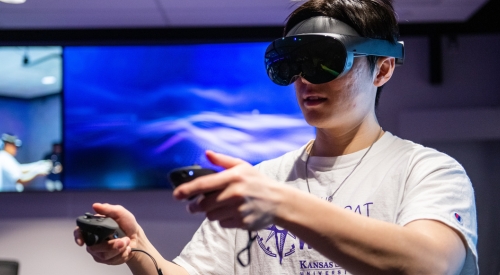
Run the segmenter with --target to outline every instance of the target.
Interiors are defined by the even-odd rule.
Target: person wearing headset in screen
[[[21,164],[16,160],[17,150],[22,145],[22,141],[14,135],[5,133],[1,135],[0,166],[0,192],[10,192],[15,191],[20,192],[24,191],[24,186],[33,181],[36,177],[47,175],[52,168],[52,163],[43,160],[31,163]]]
[[[164,274],[434,274],[478,274],[476,242],[477,236],[475,205],[472,185],[462,166],[449,156],[395,136],[381,128],[374,112],[382,86],[389,81],[397,64],[404,59],[403,44],[397,42],[398,28],[391,0],[309,0],[289,15],[285,28],[285,37],[273,41],[266,51],[265,61],[269,78],[279,85],[294,84],[298,102],[307,122],[316,128],[316,138],[299,149],[253,167],[244,161],[210,151],[206,153],[208,160],[226,169],[216,174],[200,177],[175,189],[174,196],[180,200],[202,194],[188,205],[189,212],[204,212],[207,218],[178,257],[171,262],[164,260],[147,238],[132,214],[121,206],[102,204],[93,204],[95,212],[114,218],[128,236],[90,247],[88,251],[97,262],[112,264],[127,263],[134,274],[157,274],[149,258],[140,253],[131,253],[131,248],[147,250],[158,262]],[[252,231],[253,246],[249,246],[250,263],[238,264],[238,252],[250,242],[246,229]],[[83,245],[79,231],[75,230],[76,243]]]

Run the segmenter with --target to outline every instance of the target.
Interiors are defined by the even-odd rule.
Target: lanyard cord
[[[237,260],[239,264],[243,267],[245,267],[249,265],[251,261],[251,256],[250,249],[252,244],[255,240],[257,238],[257,234],[254,236],[253,237],[250,230],[248,230],[248,235],[249,239],[247,244],[246,247],[239,251],[237,255]],[[241,259],[241,256],[245,251],[249,251],[247,253],[247,261],[246,265]]]

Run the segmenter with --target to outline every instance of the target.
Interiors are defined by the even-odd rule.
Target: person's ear
[[[376,87],[380,87],[390,80],[389,79],[392,77],[395,67],[395,58],[391,57],[378,57],[376,67],[374,80],[374,84]]]

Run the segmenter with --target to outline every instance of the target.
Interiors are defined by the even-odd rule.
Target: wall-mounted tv
[[[159,188],[171,188],[167,178],[168,171],[174,168],[195,164],[216,169],[205,159],[204,151],[208,149],[238,157],[255,164],[300,147],[313,137],[314,129],[305,123],[296,100],[293,87],[281,87],[274,84],[268,79],[264,67],[263,56],[267,43],[226,43],[222,44],[157,45],[151,46],[80,46],[64,47],[64,118],[65,190],[95,189],[121,190]]]
[[[62,97],[62,54],[63,50],[61,46],[45,47],[22,46],[10,47],[2,46],[0,52],[0,192],[41,191],[58,191],[64,189],[61,175],[63,170],[61,149],[62,137]]]

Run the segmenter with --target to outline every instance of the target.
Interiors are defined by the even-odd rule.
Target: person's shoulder
[[[398,150],[404,151],[407,153],[410,161],[410,165],[422,165],[432,167],[455,167],[461,169],[463,169],[462,165],[454,158],[446,153],[430,147],[405,139],[393,135],[393,145],[400,149]]]

